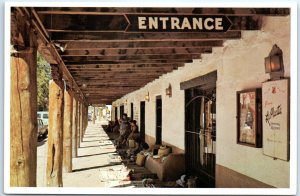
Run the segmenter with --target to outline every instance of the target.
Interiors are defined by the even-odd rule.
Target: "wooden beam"
[[[35,7],[37,13],[41,15],[50,14],[72,14],[76,15],[80,14],[85,15],[112,15],[121,14],[119,15],[128,14],[152,14],[150,13],[163,15],[164,14],[179,14],[177,15],[186,14],[196,14],[219,15],[245,15],[249,16],[253,15],[272,16],[284,16],[290,14],[290,9],[282,7],[274,8],[240,8],[236,7],[230,8],[221,8],[223,7],[218,8],[214,7],[200,8],[162,8],[158,7],[152,8],[129,8],[131,7],[124,8],[114,7],[116,8],[100,7]]]
[[[138,86],[134,87],[113,87],[115,88],[107,87],[100,87],[94,88],[96,87],[83,89],[82,90],[84,93],[89,92],[97,93],[100,92],[104,92],[111,91],[111,89],[114,89],[116,91],[120,91],[120,92],[124,90],[125,91],[130,90],[128,91],[139,88]]]
[[[64,92],[64,85],[62,79],[62,72],[61,74],[57,65],[51,65],[51,71],[53,80],[50,81],[49,86],[49,120],[48,145],[47,168],[46,172],[47,186],[51,186],[62,187],[63,185],[62,176],[63,154],[63,122],[64,112],[63,108]]]
[[[165,67],[161,66],[162,67],[154,67],[146,68],[148,67],[142,68],[129,68],[107,69],[70,69],[70,72],[73,76],[77,74],[85,75],[86,74],[92,74],[92,75],[111,73],[115,72],[118,73],[118,72],[123,73],[137,73],[141,72],[144,73],[149,71],[150,72],[158,72],[169,71],[179,68],[176,66],[169,66]]]
[[[120,42],[97,42],[96,40],[90,41],[88,40],[84,41],[72,40],[74,41],[69,41],[65,42],[67,45],[66,49],[67,51],[72,50],[86,50],[113,49],[150,49],[154,50],[159,49],[163,49],[192,48],[197,48],[204,47],[202,48],[213,47],[222,47],[223,45],[223,41],[221,40],[197,41],[170,41],[148,42],[132,42],[128,41]],[[239,33],[239,34],[241,38],[241,33]]]
[[[122,68],[120,69],[135,68],[153,68],[170,67],[177,67],[184,66],[184,64],[182,63],[173,63],[171,64],[106,64],[88,65],[69,65],[67,66],[68,70],[79,69],[79,70],[100,69],[117,69]]]
[[[74,95],[73,100],[73,114],[72,119],[73,117],[72,135],[72,158],[76,158],[78,156],[77,149],[77,142],[78,132],[77,134],[78,128],[78,102],[76,98],[75,97]]]
[[[131,77],[135,82],[135,77],[139,79],[143,78],[144,77],[157,77],[172,71],[164,71],[160,72],[153,72],[145,73],[141,72],[135,73],[128,73],[124,72],[120,73],[115,72],[103,74],[102,75],[100,74],[90,75],[84,74],[78,75],[80,74],[74,75],[74,79],[75,78],[79,80],[102,80],[102,83],[106,81],[107,78],[109,78],[117,80],[120,79],[120,80],[124,79],[130,81]],[[109,79],[108,79],[108,81],[112,81]],[[83,88],[82,86],[81,89]]]
[[[164,60],[117,60],[111,61],[107,60],[87,61],[83,61],[79,62],[77,61],[65,63],[67,65],[90,65],[107,64],[145,64],[163,64],[180,63],[191,63],[194,61],[191,59],[174,59],[168,60],[162,59]]]
[[[99,61],[110,61],[129,60],[166,60],[193,59],[200,59],[202,55],[198,54],[190,54],[178,55],[174,54],[176,55],[149,55],[143,56],[145,55],[133,56],[123,56],[117,57],[119,56],[77,56],[73,57],[67,56],[69,57],[64,57],[63,59],[65,63],[72,62],[80,62]]]
[[[101,87],[99,88],[105,87],[110,88],[126,86],[129,87],[140,87],[154,80],[152,77],[151,79],[147,79],[131,80],[126,83],[126,85],[124,85],[124,82],[116,82],[112,80],[104,80],[101,82],[87,82],[88,86],[90,86],[92,88]],[[105,85],[101,85],[104,84],[105,82]]]
[[[69,70],[71,74],[76,73],[94,73],[108,72],[119,71],[123,72],[127,71],[129,72],[134,71],[138,71],[142,72],[149,71],[166,70],[171,70],[176,69],[179,67],[177,66],[165,66],[167,67],[162,66],[160,67],[151,67],[133,68],[117,68],[113,69],[109,68],[108,69],[94,68],[86,68],[78,69],[70,68]]]
[[[82,102],[80,105],[80,114],[81,112],[80,121],[80,141],[83,142],[83,137],[84,135],[83,131],[84,133],[83,124],[83,117],[84,119],[83,115],[84,117],[83,109],[84,105]]]
[[[95,115],[96,110],[95,112],[95,107],[93,107],[93,124],[95,124],[96,114]]]
[[[106,42],[127,42],[129,41],[134,43],[145,42],[158,42],[163,41],[167,42],[167,41],[171,42],[178,41],[196,41],[213,40],[236,39],[241,38],[241,31],[229,31],[224,33],[216,32],[217,33],[212,32],[190,33],[129,33],[117,32],[119,33],[108,32],[102,33],[104,32],[51,32],[51,39],[60,42],[70,41],[77,40],[75,41],[86,40],[91,40],[96,41],[99,43]],[[254,24],[254,22],[248,18],[244,18],[243,21],[238,20],[236,25],[243,22]],[[253,25],[256,29],[258,29]]]
[[[178,54],[192,54],[211,53],[213,49],[209,47],[205,48],[175,48],[155,49],[136,49],[132,48],[128,49],[105,49],[85,50],[68,50],[68,46],[65,52],[60,53],[62,57],[71,56],[125,56],[146,55],[164,55],[169,54],[167,55]]]
[[[103,77],[92,80],[88,78],[86,78],[78,77],[77,80],[81,85],[81,89],[82,88],[82,84],[86,84],[90,85],[95,84],[104,84],[105,81],[105,84],[112,84],[110,83],[118,84],[124,82],[121,80],[128,79],[128,77],[120,76],[122,77],[117,77],[111,78],[110,76],[108,77]],[[130,83],[146,81],[150,81],[155,79],[159,77],[160,76],[155,76],[149,77],[149,76],[146,78],[142,76],[136,76],[130,80]]]
[[[37,99],[36,66],[36,49],[29,53],[20,53],[15,56],[11,57],[11,75],[10,114],[10,186],[15,187],[36,187],[36,177],[37,157],[36,153],[37,147]]]
[[[37,75],[36,77],[37,48],[35,36],[33,31],[23,18],[21,14],[14,9],[11,14],[11,45],[14,46],[14,53],[11,53],[10,64],[10,146],[10,187],[36,187],[37,150]]]
[[[63,166],[64,172],[68,173],[72,172],[72,136],[73,122],[72,124],[73,116],[73,94],[69,86],[67,84],[66,87],[64,91],[64,116],[63,120],[64,125],[63,128]]]
[[[77,136],[77,155],[78,153],[78,149],[80,148],[81,134],[81,119],[80,121],[82,114],[80,107],[81,108],[82,103],[79,98],[78,103],[78,109],[77,107],[78,111],[78,121]]]

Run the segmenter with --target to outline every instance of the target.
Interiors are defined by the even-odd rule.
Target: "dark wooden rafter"
[[[135,86],[147,83],[159,77],[155,76],[155,77],[139,78],[134,78],[130,80],[130,81],[126,83],[122,80],[124,78],[120,78],[114,79],[116,78],[109,79],[111,80],[106,79],[104,84],[105,84],[106,87],[125,86],[123,85],[130,86]],[[88,86],[101,86],[101,81],[103,80],[78,80],[78,82],[80,85],[82,89],[83,89],[82,85],[85,84]]]
[[[208,32],[202,33],[188,33],[182,34],[184,33],[129,33],[117,32],[119,33],[111,32],[105,32],[101,33],[97,32],[51,32],[51,39],[62,42],[76,40],[80,41],[81,40],[91,40],[99,42],[129,42],[127,41],[134,42],[147,42],[168,41],[172,42],[177,41],[191,41],[212,40],[235,39],[240,39],[241,35],[240,31],[227,31],[229,32],[221,33]],[[254,22],[250,21],[253,26]],[[242,22],[241,20],[237,22]]]
[[[143,56],[145,55],[131,56],[85,56],[65,57],[63,58],[64,62],[68,63],[69,62],[76,61],[80,62],[97,61],[109,61],[128,60],[137,60],[135,61],[143,60],[141,61],[148,60],[163,60],[190,59],[200,59],[202,55],[198,54],[177,54],[175,55],[151,55]]]
[[[177,67],[184,66],[184,64],[182,63],[174,63],[170,64],[106,64],[88,65],[69,65],[67,66],[69,70],[75,70],[79,69],[81,70],[98,69],[121,69],[134,68],[138,69],[149,68],[154,68],[173,67]]]
[[[127,41],[121,42],[103,42],[103,43],[95,41],[76,41],[72,40],[74,41],[68,41],[64,43],[68,44],[66,46],[67,51],[80,49],[81,50],[89,50],[110,49],[150,49],[154,50],[159,49],[167,49],[188,48],[197,48],[218,47],[222,47],[223,45],[223,41],[221,40],[214,40],[204,41],[206,40],[198,41],[170,41],[148,42],[131,42]],[[241,33],[239,33],[239,38],[241,38]]]
[[[108,14],[106,15],[125,14],[137,14],[135,13],[141,14],[145,13],[168,14],[202,14],[219,15],[217,14],[224,15],[243,15],[250,16],[254,15],[271,16],[282,16],[289,15],[290,11],[289,8],[237,8],[217,8],[213,7],[209,8],[210,7],[204,8],[158,8],[160,7],[154,8],[125,8],[91,7],[56,7],[52,8],[46,7],[36,7],[38,14],[72,14],[76,15],[80,14],[85,15],[101,15]]]
[[[90,65],[107,64],[142,64],[140,63],[147,64],[163,64],[180,63],[191,63],[194,61],[191,59],[180,59],[176,60],[172,59],[173,60],[122,60],[106,61],[108,60],[100,61],[86,61],[76,62],[78,61],[70,62],[69,62],[65,64],[69,66],[72,65]]]
[[[213,52],[211,47],[207,47],[205,48],[175,48],[155,49],[136,49],[132,48],[126,49],[104,49],[84,50],[66,50],[65,52],[61,52],[61,56],[63,57],[70,56],[134,56],[141,55],[145,56],[152,55],[164,55],[185,54],[194,54],[209,53]]]

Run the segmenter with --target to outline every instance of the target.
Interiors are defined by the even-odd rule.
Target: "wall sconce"
[[[270,75],[270,79],[280,79],[284,74],[284,67],[283,63],[282,50],[275,44],[272,48],[268,57],[265,57],[265,73],[269,73]]]
[[[172,88],[170,83],[169,85],[166,89],[166,95],[170,97],[172,96]]]
[[[150,100],[149,92],[148,92],[145,97],[145,100],[149,102]]]
[[[127,98],[125,101],[125,105],[127,105]]]

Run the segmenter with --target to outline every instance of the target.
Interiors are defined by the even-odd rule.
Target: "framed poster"
[[[262,89],[263,107],[263,128],[264,132],[263,139],[263,154],[276,158],[288,161],[289,159],[289,79],[282,79],[284,80],[271,81],[263,83]]]
[[[239,91],[237,93],[237,143],[240,144],[258,148],[262,146],[261,120],[261,89],[254,89]]]

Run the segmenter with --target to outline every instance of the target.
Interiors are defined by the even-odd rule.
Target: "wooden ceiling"
[[[263,16],[282,16],[289,15],[289,8],[111,8],[89,7],[39,7],[37,8],[26,8],[39,24],[39,28],[44,37],[56,46],[55,50],[59,53],[59,58],[54,59],[49,56],[52,52],[45,43],[40,43],[39,49],[50,63],[54,63],[61,59],[63,63],[80,89],[87,102],[91,104],[110,104],[115,100],[126,94],[138,89],[162,75],[177,69],[185,64],[201,58],[201,54],[207,53],[211,53],[213,47],[222,47],[224,42],[229,39],[240,39],[242,35],[240,31],[247,30],[260,30]],[[168,14],[177,15],[188,15],[192,14],[211,15],[225,15],[233,23],[227,32],[193,32],[189,33],[167,32],[125,32],[126,22],[123,16],[126,14],[154,14],[164,15]],[[62,52],[59,46],[66,47]]]

